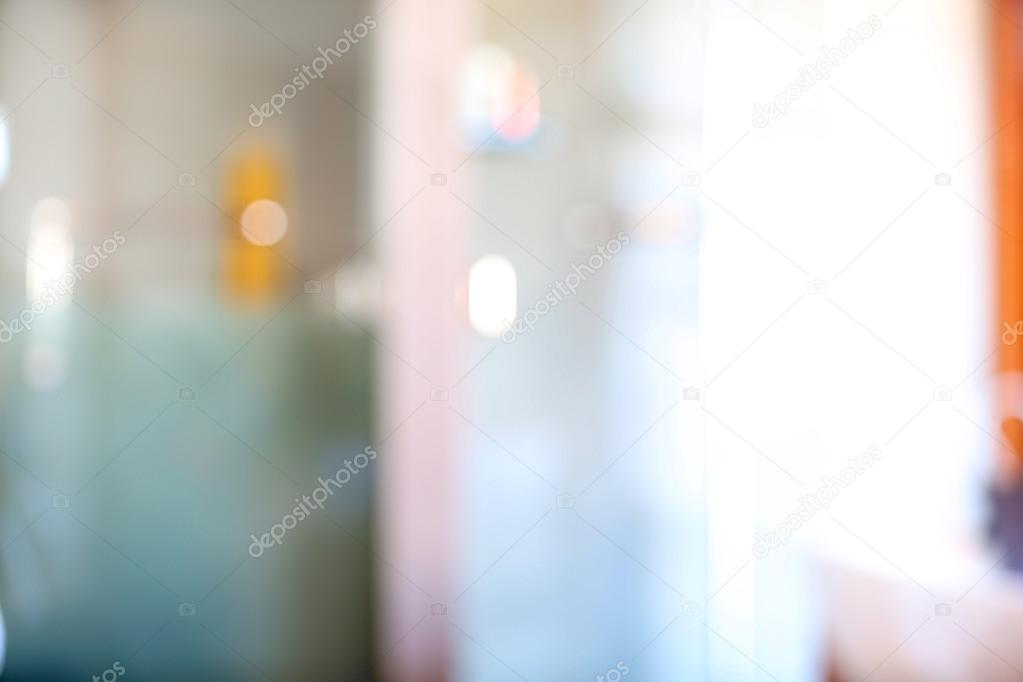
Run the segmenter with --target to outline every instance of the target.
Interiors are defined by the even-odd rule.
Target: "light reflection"
[[[469,317],[472,327],[483,336],[494,337],[500,335],[515,318],[517,303],[517,277],[513,266],[505,257],[490,254],[481,258],[474,263],[469,273]]]
[[[242,234],[251,243],[261,246],[268,246],[278,243],[285,235],[288,228],[288,217],[283,207],[276,202],[268,199],[261,199],[251,203],[242,214],[241,221]]]
[[[10,162],[10,147],[8,127],[6,122],[0,122],[0,187],[5,181],[9,170]],[[0,110],[0,120],[6,115],[1,108]]]
[[[541,104],[538,81],[533,73],[522,63],[500,46],[485,44],[476,48],[468,57],[463,75],[461,94],[461,115],[463,128],[475,144],[496,140],[507,144],[516,145],[529,141],[539,129],[541,121]]]
[[[71,212],[66,203],[59,199],[50,197],[39,201],[33,210],[27,251],[26,268],[26,294],[29,304],[44,299],[47,287],[64,274],[73,262],[74,248],[71,233]]]

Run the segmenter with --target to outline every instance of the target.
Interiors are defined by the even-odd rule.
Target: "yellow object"
[[[285,207],[286,172],[280,159],[270,149],[260,148],[247,151],[240,155],[229,165],[224,177],[222,206],[228,216],[223,253],[223,284],[227,298],[242,303],[259,303],[272,298],[282,284],[281,259],[273,250],[278,247],[255,235],[263,232],[262,227],[253,223],[253,215],[264,215],[259,211],[245,212],[251,205],[264,206],[268,201]]]

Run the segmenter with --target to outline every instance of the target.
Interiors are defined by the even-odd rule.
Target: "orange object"
[[[255,148],[242,153],[229,166],[224,176],[222,205],[228,218],[223,253],[223,275],[225,292],[231,300],[244,303],[257,303],[270,299],[281,286],[281,258],[273,252],[274,245],[254,243],[252,234],[247,234],[242,222],[246,209],[258,201],[269,199],[285,207],[286,179],[283,164],[273,152],[265,148]]]
[[[1023,341],[1005,342],[1002,337],[1006,325],[1014,329],[1023,316],[1023,170],[1023,50],[1019,27],[1012,18],[1018,15],[1019,2],[1015,0],[994,0],[990,3],[993,41],[993,128],[997,131],[994,137],[995,227],[993,231],[996,269],[994,342],[999,378],[994,408],[997,420],[1005,420],[1003,430],[1017,453],[1010,453],[1008,448],[999,448],[999,482],[1004,485],[1023,476],[1023,460],[1017,455],[1020,451],[1016,423],[1010,423],[1017,415],[1020,385],[1017,373],[1023,371]]]
[[[1023,422],[1017,417],[1010,417],[1002,421],[1002,431],[1016,456],[1023,459]]]
[[[992,13],[994,43],[994,90],[993,125],[998,132],[994,139],[996,205],[994,218],[998,227],[994,232],[997,269],[995,341],[998,345],[998,371],[1023,371],[1023,343],[1005,344],[1000,341],[1004,323],[1011,325],[1023,318],[1023,186],[1023,72],[1022,48],[1018,26],[1010,18],[1016,15],[1019,4],[1016,0],[995,0]]]

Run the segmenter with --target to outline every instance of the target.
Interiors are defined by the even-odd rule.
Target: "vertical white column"
[[[406,682],[448,679],[448,628],[446,618],[430,616],[430,602],[444,603],[449,590],[456,524],[455,416],[443,400],[430,400],[432,389],[448,386],[458,379],[458,339],[462,332],[455,306],[454,283],[464,276],[464,260],[459,253],[464,240],[464,213],[433,174],[446,174],[448,182],[465,153],[455,147],[456,92],[470,10],[468,0],[402,0],[391,7],[389,0],[380,0],[377,8],[379,28],[374,80],[377,104],[371,115],[396,138],[435,167],[429,168],[381,134],[374,137],[374,228],[384,223],[418,188],[426,187],[376,238],[383,293],[379,337],[392,352],[378,349],[378,431],[382,437],[402,424],[381,446],[378,509],[378,552],[395,568],[431,595],[426,597],[393,569],[382,564],[377,571],[380,600],[379,648],[382,653],[399,641],[383,660],[384,678]],[[457,176],[463,182],[467,168]]]

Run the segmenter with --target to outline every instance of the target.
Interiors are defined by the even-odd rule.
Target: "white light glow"
[[[2,186],[7,176],[10,163],[10,151],[8,127],[5,123],[0,122],[0,186]],[[0,118],[4,114],[0,109]]]
[[[335,305],[348,316],[370,322],[380,300],[380,284],[378,270],[368,257],[359,257],[352,260],[334,274],[335,289]]]
[[[470,323],[477,332],[486,337],[495,337],[501,334],[515,318],[517,309],[517,278],[514,268],[508,260],[502,256],[490,255],[481,258],[474,263],[469,274],[469,286],[468,299]]]
[[[47,198],[38,202],[33,210],[27,251],[26,274],[26,295],[30,304],[43,298],[47,285],[59,280],[73,262],[74,250],[70,227],[71,223],[71,211],[64,201],[54,198]]]
[[[522,143],[530,139],[539,129],[541,121],[541,100],[538,93],[539,85],[535,76],[526,66],[500,45],[483,44],[474,49],[467,58],[462,77],[460,110],[463,126],[473,139],[488,139],[495,136],[508,143]]]
[[[243,213],[241,220],[242,235],[251,243],[262,246],[272,245],[280,241],[286,234],[288,227],[288,217],[283,207],[276,202],[268,199],[260,199],[250,204]]]

